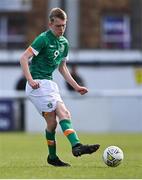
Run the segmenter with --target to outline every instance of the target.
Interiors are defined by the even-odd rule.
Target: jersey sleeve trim
[[[31,46],[28,48],[30,52],[31,52],[36,56],[40,53],[32,47]]]

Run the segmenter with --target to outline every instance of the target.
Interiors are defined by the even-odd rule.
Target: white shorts
[[[57,105],[57,102],[63,102],[63,101],[59,93],[59,89],[56,83],[51,80],[35,80],[38,81],[40,84],[40,88],[36,89],[33,89],[27,82],[26,87],[26,94],[27,96],[35,106],[41,115],[42,113],[43,112],[51,112],[55,110]]]

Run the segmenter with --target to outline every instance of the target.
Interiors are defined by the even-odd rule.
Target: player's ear
[[[51,23],[49,21],[48,26],[49,27],[51,27]]]
[[[50,26],[51,28],[52,23],[50,20],[48,23],[49,28]]]

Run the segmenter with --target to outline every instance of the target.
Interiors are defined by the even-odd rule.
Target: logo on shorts
[[[50,101],[47,105],[48,108],[52,108],[53,106],[53,105]]]

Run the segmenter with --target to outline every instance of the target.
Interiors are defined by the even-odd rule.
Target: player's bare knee
[[[71,115],[69,111],[65,106],[64,103],[58,102],[57,105],[56,110],[56,114],[59,118],[60,120],[63,119],[70,119],[71,117]]]
[[[66,109],[65,109],[62,114],[62,119],[71,119],[71,115],[69,111]]]
[[[71,115],[70,111],[66,110],[66,115],[68,119],[71,119]]]

